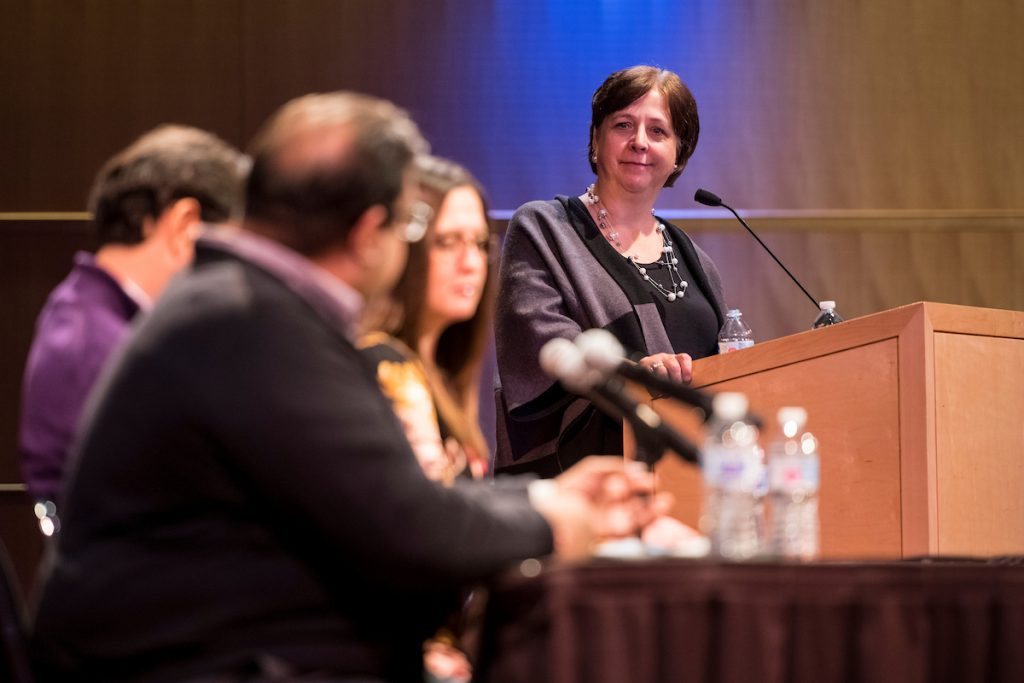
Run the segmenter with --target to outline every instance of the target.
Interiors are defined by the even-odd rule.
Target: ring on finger
[[[663,363],[659,361],[652,364],[651,363],[650,369],[652,372],[655,371],[660,368],[663,367]]]

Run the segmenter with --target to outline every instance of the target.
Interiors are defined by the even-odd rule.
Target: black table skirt
[[[726,564],[680,560],[601,562],[551,568],[532,578],[506,576],[489,594],[481,638],[476,680],[494,683],[756,682],[858,682],[899,681],[909,683],[1024,682],[1024,566],[975,562],[939,562],[780,564]]]

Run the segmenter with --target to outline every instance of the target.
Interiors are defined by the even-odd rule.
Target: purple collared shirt
[[[23,474],[28,490],[36,499],[59,500],[67,458],[84,404],[99,374],[111,355],[127,336],[131,322],[140,307],[106,271],[99,267],[91,254],[80,252],[74,256],[74,266],[68,275],[51,293],[37,320],[36,333],[30,349],[23,380],[19,444]]]

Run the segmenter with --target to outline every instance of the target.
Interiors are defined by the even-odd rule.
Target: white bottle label
[[[719,354],[724,354],[740,350],[754,346],[755,340],[747,339],[745,340],[739,340],[719,341]]]
[[[802,472],[799,460],[793,456],[777,455],[770,461],[770,468],[771,490],[789,495],[800,489],[802,485]]]
[[[808,490],[817,491],[820,484],[820,463],[818,457],[802,459],[801,473],[804,484]]]
[[[714,489],[718,484],[720,476],[720,470],[722,458],[719,445],[715,444],[706,444],[705,448],[701,455],[702,474],[706,485]]]

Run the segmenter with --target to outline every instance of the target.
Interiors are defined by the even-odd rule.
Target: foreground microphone
[[[568,389],[585,397],[601,410],[610,416],[628,421],[633,431],[637,445],[637,459],[652,465],[657,461],[665,450],[672,450],[686,461],[695,464],[699,464],[699,452],[695,446],[662,421],[659,415],[649,406],[638,403],[624,393],[620,379],[614,378],[604,380],[601,373],[588,368],[581,353],[572,342],[566,339],[552,339],[542,347],[539,356],[540,365],[547,375],[559,381]]]
[[[695,201],[706,206],[715,207],[721,206],[730,211],[747,231],[754,237],[761,246],[775,261],[786,273],[811,301],[817,311],[819,308],[819,303],[775,255],[753,230],[752,230],[738,213],[731,207],[724,203],[720,197],[704,189],[698,189],[694,196]]]
[[[614,374],[644,386],[655,396],[668,396],[698,409],[702,414],[702,418],[705,423],[711,418],[713,411],[711,396],[696,389],[652,372],[624,357],[624,349],[616,337],[606,329],[594,328],[581,333],[574,342],[588,368],[598,372],[604,377]]]
[[[581,333],[576,339],[575,344],[580,351],[588,368],[604,377],[614,374],[645,387],[656,397],[667,396],[694,407],[699,412],[704,423],[709,422],[714,415],[713,396],[689,386],[682,384],[650,371],[637,363],[624,357],[624,350],[617,338],[611,333],[601,328],[595,328]],[[761,418],[753,413],[748,413],[743,419],[759,428],[763,426]]]

